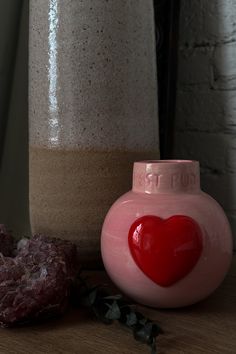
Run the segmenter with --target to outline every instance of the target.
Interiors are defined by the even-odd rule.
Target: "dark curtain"
[[[28,109],[27,99],[28,95],[27,82],[28,84],[28,1],[18,0],[0,0],[0,163],[0,223],[4,223],[19,234],[29,234],[28,197]]]
[[[168,159],[172,158],[173,150],[174,136],[173,131],[174,133],[175,108],[177,72],[178,37],[180,4],[180,0],[154,0],[156,28],[157,58],[158,80],[158,88],[159,110],[159,125],[161,159]]]

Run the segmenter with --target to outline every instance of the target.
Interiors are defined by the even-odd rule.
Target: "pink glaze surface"
[[[197,161],[188,161],[175,160],[171,161],[142,161],[134,164],[133,185],[133,190],[125,194],[114,203],[107,215],[103,225],[101,243],[102,255],[105,267],[112,280],[126,294],[138,302],[147,305],[162,308],[180,307],[190,305],[203,299],[212,293],[220,284],[228,271],[232,257],[232,238],[229,223],[220,205],[212,198],[200,190],[199,165]],[[128,239],[129,232],[132,225],[138,219],[148,215],[154,216],[165,220],[180,215],[193,219],[201,228],[202,248],[198,258],[191,270],[180,279],[175,281],[170,285],[160,285],[148,273],[144,271],[131,252]],[[151,271],[155,277],[155,269]],[[165,274],[165,264],[162,270]],[[168,264],[168,268],[171,268],[172,264]]]

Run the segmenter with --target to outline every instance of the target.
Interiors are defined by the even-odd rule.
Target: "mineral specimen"
[[[13,241],[9,242],[10,237],[6,232],[5,226],[1,226],[0,231],[0,326],[7,327],[22,323],[29,322],[36,319],[62,314],[65,310],[67,306],[70,293],[71,284],[75,278],[77,271],[77,256],[76,247],[69,242],[57,239],[51,239],[42,235],[36,235],[30,239],[23,239],[18,243],[15,256],[7,257],[13,249]],[[11,249],[5,246],[11,244]]]

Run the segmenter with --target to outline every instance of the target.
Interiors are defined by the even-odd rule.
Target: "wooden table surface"
[[[221,287],[208,299],[196,305],[181,310],[163,310],[159,311],[143,307],[139,308],[144,314],[161,325],[165,332],[159,339],[159,354],[236,354],[236,255],[234,259],[231,270]],[[78,310],[70,309],[66,315],[61,319],[54,320],[44,324],[14,329],[0,329],[0,354],[37,354],[41,353],[90,354],[115,354],[150,353],[149,347],[138,343],[132,338],[132,334],[125,328],[117,324],[109,326],[101,324],[94,319],[84,310]],[[99,277],[106,278],[105,274],[101,273]]]

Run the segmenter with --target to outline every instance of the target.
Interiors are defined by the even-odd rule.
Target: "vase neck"
[[[134,163],[133,176],[133,186],[132,190],[135,192],[151,194],[166,193],[196,193],[200,192],[200,179],[199,164],[197,161],[185,160],[155,160],[153,161],[143,161]]]

